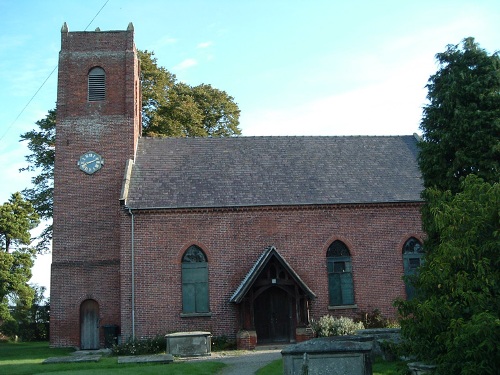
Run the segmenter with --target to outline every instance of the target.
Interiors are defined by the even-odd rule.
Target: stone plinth
[[[303,342],[314,338],[315,334],[312,328],[308,327],[297,327],[295,336],[297,344],[298,343]]]
[[[166,340],[166,353],[175,356],[187,357],[196,356],[211,356],[211,332],[178,332],[176,333],[168,334],[165,336]]]
[[[286,347],[282,352],[285,375],[299,375],[305,373],[309,375],[372,375],[372,367],[371,354],[373,343],[373,337],[367,336],[363,337],[357,336],[333,336],[335,337],[318,338]]]
[[[365,329],[356,331],[356,335],[365,336],[371,336],[374,338],[373,355],[376,356],[383,356],[385,360],[389,360],[388,356],[392,353],[386,353],[384,350],[384,343],[390,343],[397,344],[401,342],[401,328],[376,328],[374,329]]]
[[[256,331],[252,331],[242,330],[237,333],[237,348],[240,350],[252,350],[256,348],[257,340],[257,336]]]

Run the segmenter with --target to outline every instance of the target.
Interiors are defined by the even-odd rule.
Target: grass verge
[[[58,357],[68,355],[73,350],[69,349],[55,349],[49,348],[48,342],[24,343],[10,343],[0,342],[0,374],[20,375],[47,374],[56,373],[60,375],[76,374],[81,375],[105,375],[112,374],[128,375],[137,374],[152,375],[156,374],[175,375],[189,374],[196,375],[208,375],[215,374],[226,365],[219,362],[191,362],[166,364],[117,364],[117,357],[103,357],[99,362],[93,363],[74,363],[42,364],[43,360],[50,357]]]
[[[401,373],[400,370],[404,365],[404,362],[388,362],[378,357],[373,365],[373,375],[397,375]],[[256,375],[283,375],[283,362],[280,358],[279,360],[274,361],[257,371]]]

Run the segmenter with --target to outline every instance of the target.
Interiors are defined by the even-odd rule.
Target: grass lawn
[[[93,363],[76,363],[42,364],[43,360],[49,357],[58,357],[68,355],[73,350],[69,349],[51,349],[47,342],[27,343],[10,343],[0,342],[0,374],[19,375],[48,374],[57,373],[57,375],[75,374],[82,375],[100,375],[115,374],[126,375],[141,374],[150,375],[156,374],[175,375],[189,374],[198,375],[210,375],[216,373],[226,365],[218,362],[198,362],[163,364],[117,364],[117,357],[103,357],[99,362]]]
[[[193,375],[212,375],[220,371],[226,365],[219,362],[183,362],[168,364],[117,364],[117,357],[102,357],[100,361],[95,363],[74,363],[42,364],[43,360],[50,357],[68,356],[72,349],[50,349],[47,342],[27,343],[10,343],[0,342],[0,374],[18,375],[47,374],[68,375],[105,375],[109,374],[130,375],[138,374],[151,375],[157,374],[174,375],[188,374]],[[397,375],[399,370],[402,366],[402,362],[386,362],[378,358],[373,365],[373,375]],[[279,359],[258,370],[256,375],[283,375],[283,361]]]
[[[373,375],[395,375],[400,374],[399,369],[403,366],[403,362],[388,362],[384,361],[380,358],[378,358],[373,365]],[[256,375],[283,375],[283,362],[280,358],[279,360],[274,361],[257,371]]]

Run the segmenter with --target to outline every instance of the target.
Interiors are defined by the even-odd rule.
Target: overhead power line
[[[49,79],[55,71],[57,69],[58,65],[56,65],[52,70],[47,77],[36,91],[21,110],[16,117],[12,122],[7,128],[4,133],[0,136],[0,141],[4,140],[3,139],[14,125],[39,92],[44,86]],[[84,31],[86,31],[101,12],[110,0],[106,0],[105,2],[99,10],[85,28]]]

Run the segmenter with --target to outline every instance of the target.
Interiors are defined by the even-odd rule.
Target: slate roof
[[[270,246],[264,250],[264,251],[249,271],[231,297],[229,302],[240,303],[250,289],[272,257],[276,257],[297,284],[310,299],[314,299],[317,297],[314,293],[305,283],[279,253],[274,246]]]
[[[125,205],[133,209],[226,207],[239,206],[300,205],[367,203],[407,202],[421,201],[422,182],[416,159],[418,151],[415,136],[343,136],[339,137],[242,137],[220,138],[140,138],[135,162],[132,168]]]

